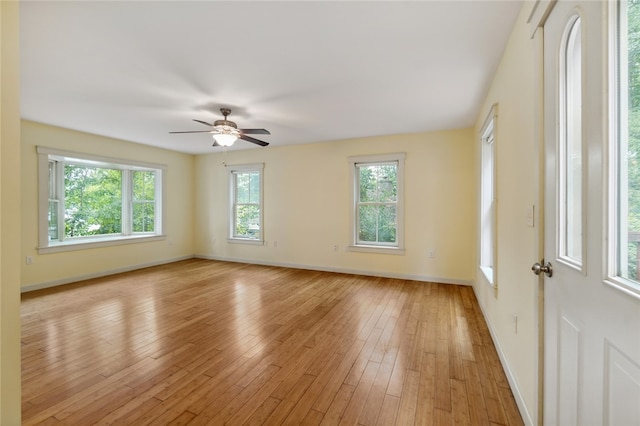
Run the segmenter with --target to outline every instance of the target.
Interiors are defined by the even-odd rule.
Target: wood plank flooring
[[[24,425],[223,425],[341,425],[521,425],[522,421],[473,292],[469,287],[193,259],[22,295],[22,409]]]

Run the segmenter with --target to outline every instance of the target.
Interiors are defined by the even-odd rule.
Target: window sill
[[[245,238],[229,238],[228,237],[227,242],[233,244],[239,244],[254,245],[263,246],[264,244],[264,240],[251,239]]]
[[[495,288],[494,275],[494,273],[493,268],[485,266],[479,266],[480,269],[488,283],[491,287]]]
[[[635,281],[619,277],[610,277],[604,280],[604,283],[618,291],[620,291],[627,295],[639,300],[640,300],[640,283],[635,282]]]
[[[403,248],[395,247],[378,246],[364,245],[351,245],[346,247],[347,251],[359,252],[372,253],[385,254],[400,255],[404,255],[405,251]]]
[[[90,238],[72,241],[67,241],[60,243],[52,243],[48,246],[42,247],[38,247],[38,254],[44,254],[70,251],[106,247],[120,245],[158,241],[166,239],[166,235],[149,235],[139,236],[127,236]]]

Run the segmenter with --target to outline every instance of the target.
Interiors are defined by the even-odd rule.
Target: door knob
[[[531,269],[535,275],[540,275],[541,273],[545,273],[548,277],[552,277],[553,274],[552,265],[550,262],[544,263],[544,259],[539,263],[537,262],[532,265]]]

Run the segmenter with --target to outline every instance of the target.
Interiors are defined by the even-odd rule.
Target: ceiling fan
[[[214,139],[213,146],[220,146],[227,147],[232,145],[238,138],[261,146],[266,146],[270,143],[248,136],[248,134],[257,134],[270,135],[269,131],[265,129],[238,129],[235,122],[227,120],[227,116],[231,114],[231,109],[227,108],[221,108],[220,110],[225,119],[217,120],[212,124],[194,118],[193,121],[203,124],[212,128],[211,130],[191,131],[185,131],[169,132],[170,134],[191,133],[211,133]]]

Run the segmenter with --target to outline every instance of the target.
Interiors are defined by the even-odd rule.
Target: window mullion
[[[61,161],[55,161],[55,192],[58,200],[57,207],[58,208],[57,212],[58,240],[61,242],[65,240],[66,233],[65,224],[65,177],[64,173],[65,163]]]
[[[121,171],[122,175],[122,213],[121,211],[122,219],[122,228],[121,230],[122,234],[126,236],[131,235],[133,226],[132,225],[133,216],[132,212],[133,208],[133,187],[132,170],[126,169]]]

